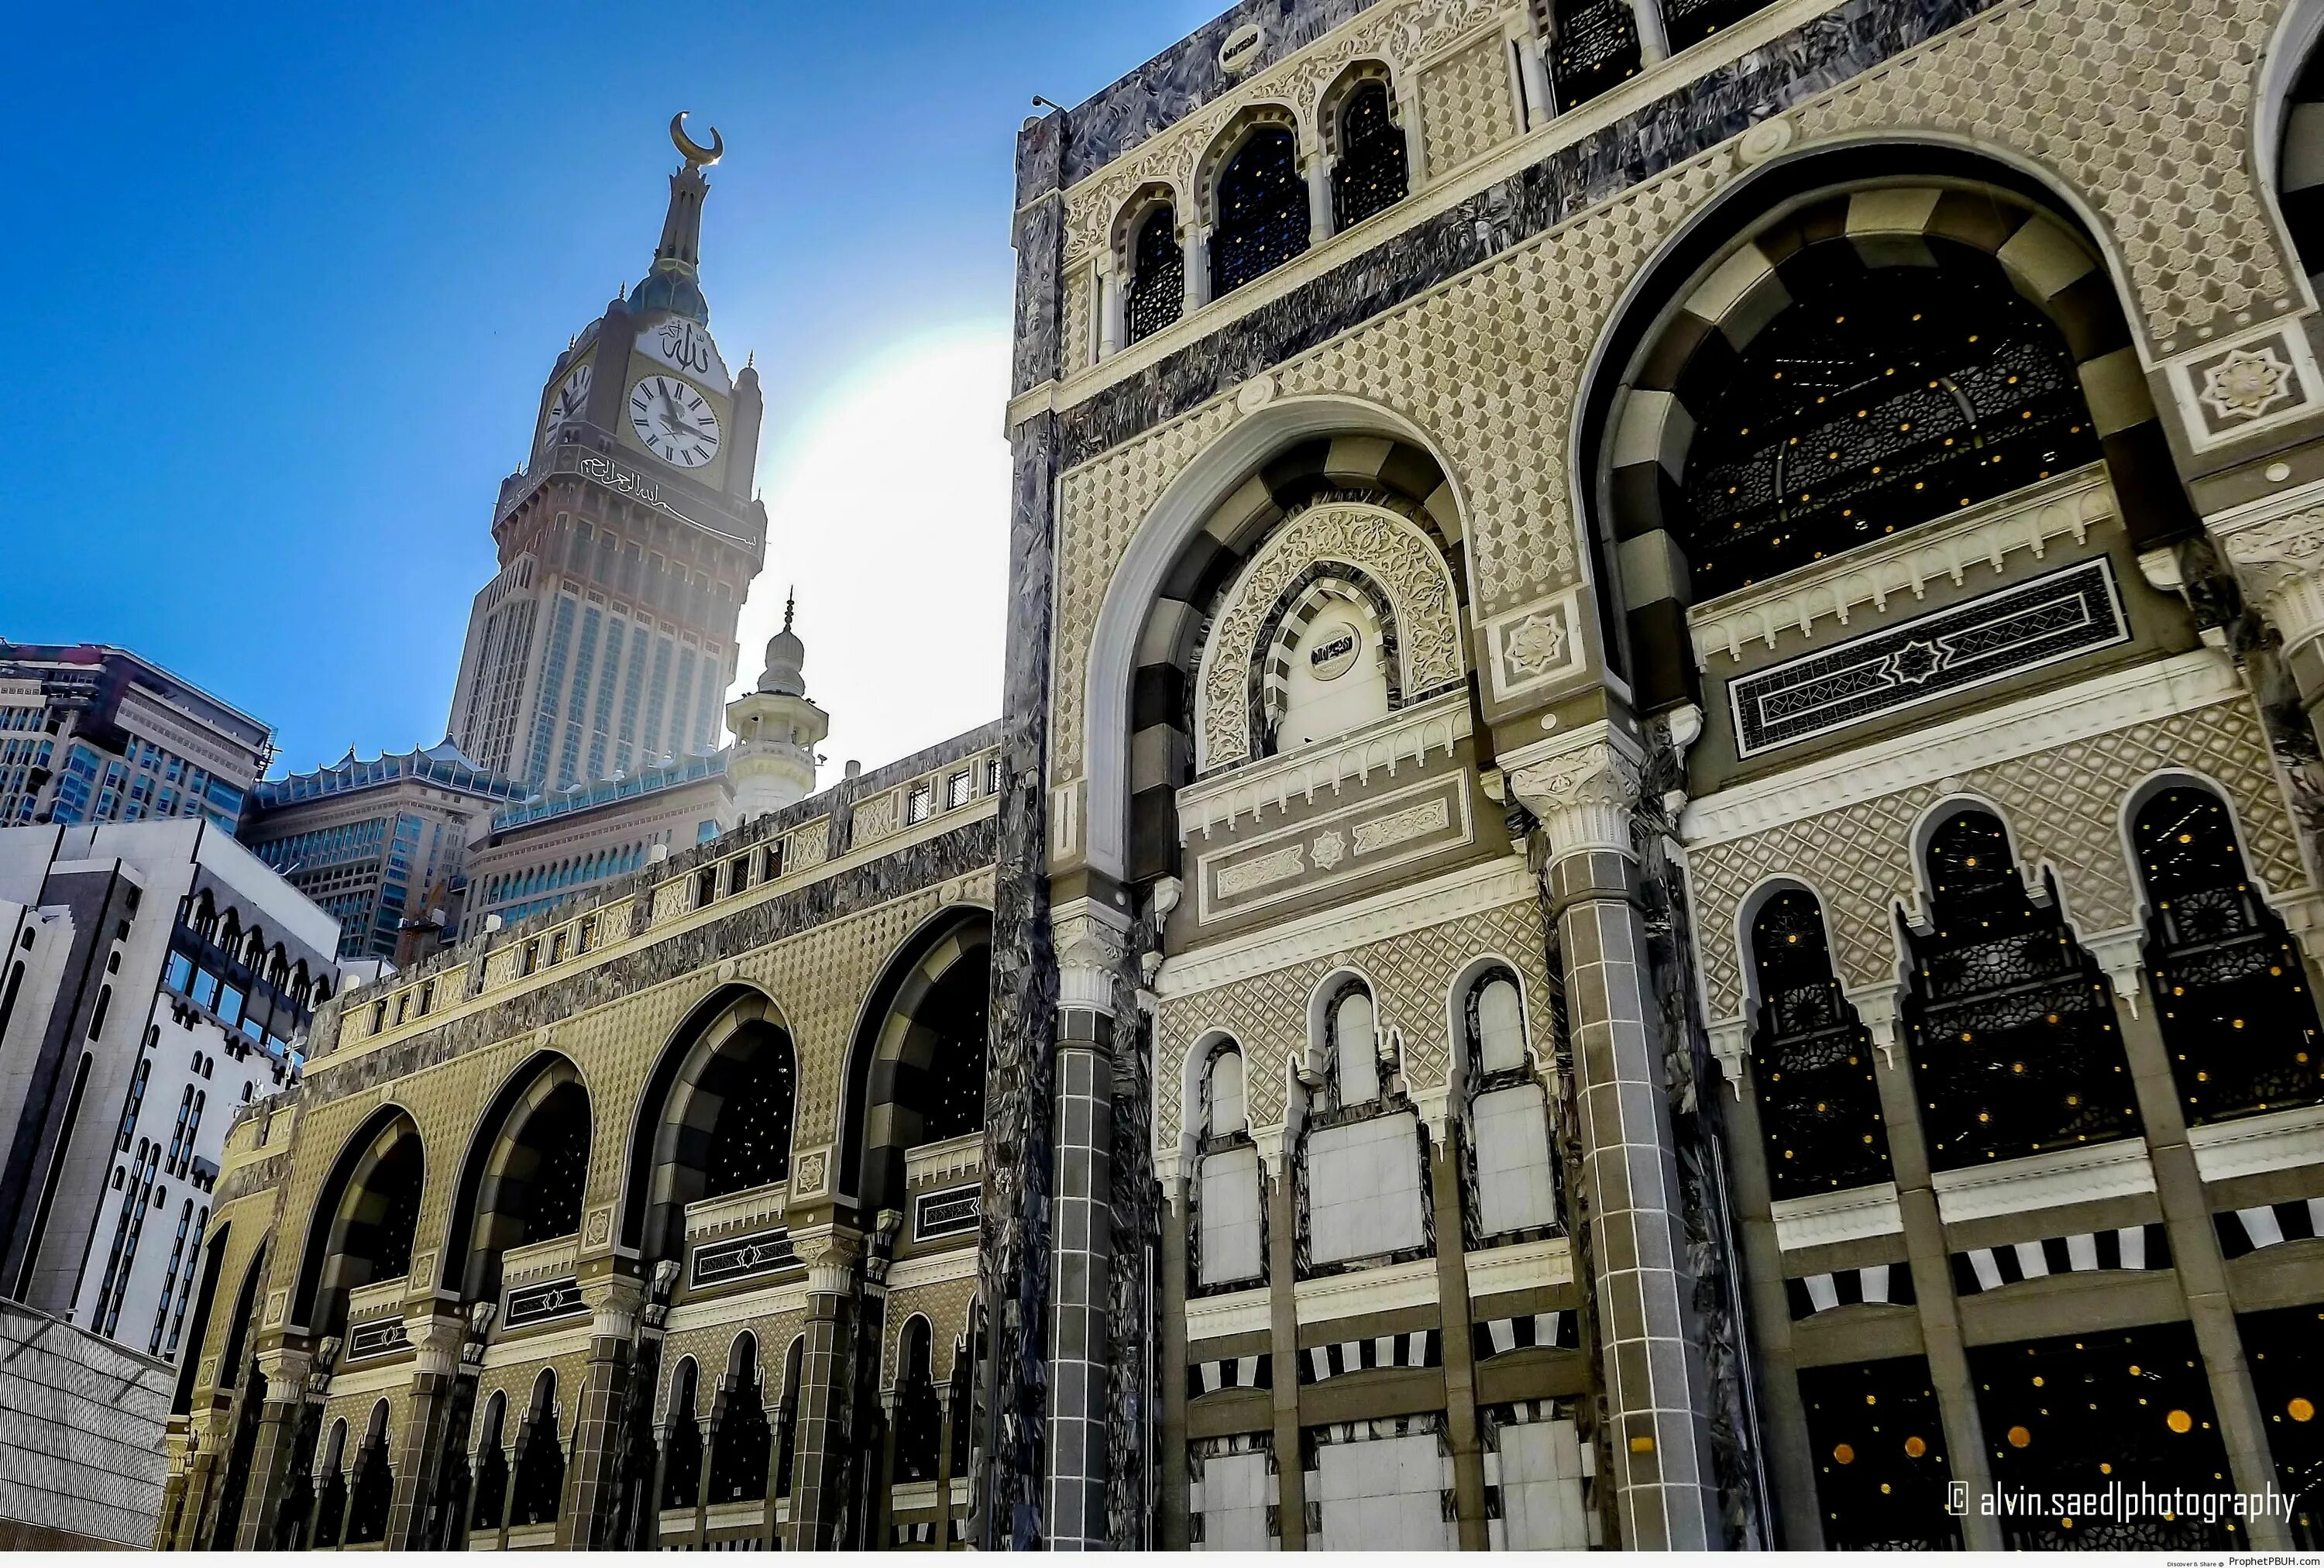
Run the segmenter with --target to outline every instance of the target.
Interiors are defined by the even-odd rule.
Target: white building
[[[235,1107],[294,1081],[311,1010],[340,987],[337,924],[209,820],[0,829],[0,932],[8,942],[0,983],[0,1293],[151,1356],[177,1360],[200,1291],[205,1239],[225,1132]]]

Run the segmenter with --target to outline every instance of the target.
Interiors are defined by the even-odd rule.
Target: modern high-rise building
[[[340,988],[337,930],[327,917],[211,821],[197,820],[0,829],[0,1294],[172,1364],[202,1333],[198,1310],[221,1150],[233,1111],[294,1084],[312,1010]]]
[[[457,925],[456,901],[464,892],[466,848],[487,815],[526,794],[522,788],[477,768],[448,739],[429,749],[361,761],[352,751],[330,767],[261,782],[251,794],[251,810],[240,836],[261,859],[339,922],[341,957],[397,960],[408,928],[447,929]]]
[[[0,824],[123,822],[176,817],[203,817],[233,833],[247,794],[272,756],[270,727],[124,649],[95,645],[32,645],[0,641]]]
[[[737,669],[735,631],[741,604],[763,559],[767,514],[752,493],[762,407],[755,369],[732,374],[712,337],[697,266],[706,169],[724,148],[698,146],[672,122],[683,164],[672,176],[666,221],[649,275],[588,325],[557,359],[543,389],[532,448],[522,467],[503,483],[492,520],[501,571],[475,597],[451,711],[450,736],[480,767],[550,793],[717,750],[725,691]]]

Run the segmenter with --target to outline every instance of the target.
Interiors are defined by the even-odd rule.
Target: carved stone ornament
[[[2253,420],[2263,417],[2292,396],[2294,367],[2279,357],[2273,344],[2264,344],[2256,348],[2235,350],[2204,369],[2203,384],[2198,394],[2200,401],[2222,420]]]
[[[793,1185],[797,1195],[811,1198],[822,1195],[826,1189],[829,1155],[826,1150],[816,1150],[804,1155],[799,1158]]]
[[[1504,647],[1504,659],[1510,670],[1522,678],[1545,674],[1564,663],[1568,632],[1562,621],[1553,614],[1536,613],[1525,617],[1509,630]]]
[[[2292,512],[2245,528],[2218,533],[2221,549],[2289,645],[2295,645],[2324,632],[2324,510],[2309,509]]]
[[[1128,923],[1124,916],[1080,899],[1058,908],[1052,917],[1053,942],[1059,969],[1059,1006],[1086,1008],[1111,1014],[1114,1008],[1114,982],[1126,960]]]
[[[1555,858],[1592,850],[1609,850],[1627,855],[1632,853],[1630,825],[1639,789],[1639,764],[1628,747],[1614,743],[1602,730],[1597,738],[1507,770],[1509,790],[1543,824]]]
[[[1342,564],[1362,572],[1388,595],[1397,621],[1401,696],[1406,706],[1465,678],[1454,586],[1441,551],[1420,527],[1385,509],[1359,503],[1323,503],[1296,515],[1262,546],[1231,588],[1204,650],[1199,675],[1198,769],[1206,772],[1248,761],[1255,749],[1247,687],[1251,666],[1261,655],[1260,641],[1278,601],[1306,571],[1320,561]]]

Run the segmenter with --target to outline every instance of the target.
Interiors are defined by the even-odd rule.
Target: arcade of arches
[[[2095,28],[2062,0],[1969,9],[1939,35],[1924,7],[1859,6],[1839,31],[1812,0],[1381,0],[1350,15],[1290,0],[1284,31],[1198,35],[1083,106],[1028,121],[1020,143],[1010,674],[1001,724],[831,789],[323,1010],[306,1085],[236,1121],[162,1539],[221,1545],[1545,1549],[1606,1547],[2319,1547],[2324,1517],[2113,1521],[1948,1514],[1950,1489],[2306,1488],[2324,1459],[2324,1054],[2316,705],[2324,699],[2324,410],[2312,264],[2324,165],[2313,4],[2121,0],[2135,26]]]

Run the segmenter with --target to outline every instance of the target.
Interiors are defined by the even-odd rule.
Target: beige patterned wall
[[[932,887],[770,944],[733,961],[632,993],[613,1003],[334,1102],[329,1100],[329,1064],[318,1064],[301,1120],[285,1209],[292,1241],[268,1260],[272,1292],[288,1290],[320,1186],[358,1124],[389,1098],[410,1112],[422,1138],[427,1176],[415,1237],[415,1273],[447,1242],[454,1183],[483,1110],[509,1075],[540,1050],[551,1049],[572,1059],[589,1094],[596,1130],[584,1207],[583,1252],[604,1250],[620,1194],[628,1140],[646,1077],[693,1009],[733,979],[760,988],[774,1000],[791,1031],[799,1063],[796,1147],[807,1149],[837,1140],[845,1056],[860,1010],[879,973],[911,934],[950,902],[990,903],[992,874],[987,870],[961,883]]]
[[[941,1388],[952,1373],[955,1341],[965,1333],[977,1287],[976,1277],[973,1274],[958,1279],[934,1282],[891,1291],[887,1301],[880,1385],[884,1388],[893,1388],[901,1375],[900,1345],[903,1325],[915,1314],[926,1316],[931,1324],[931,1373],[934,1380]]]
[[[797,1310],[728,1323],[674,1331],[666,1335],[661,1353],[660,1386],[656,1397],[657,1420],[669,1419],[671,1390],[679,1362],[690,1355],[698,1366],[696,1410],[696,1420],[707,1418],[719,1380],[725,1373],[735,1340],[747,1331],[755,1336],[766,1407],[770,1418],[782,1395],[782,1380],[790,1343],[804,1331],[805,1312]]]
[[[1516,134],[1511,88],[1508,44],[1499,34],[1491,32],[1421,70],[1418,85],[1425,167],[1432,180],[1452,171]]]
[[[2092,207],[2127,265],[2139,317],[2158,339],[2292,306],[2295,290],[2250,172],[2247,143],[2256,41],[2269,37],[2285,0],[2019,0],[1757,129],[1753,145],[1778,147],[1889,129],[1985,143],[2050,169]],[[1570,447],[1583,373],[1631,279],[1744,165],[1734,142],[1639,185],[1438,288],[1272,370],[1282,394],[1350,393],[1399,413],[1434,447],[1462,502],[1480,617],[1534,602],[1580,577],[1569,484]],[[1069,471],[1061,480],[1053,708],[1057,783],[1083,775],[1083,688],[1096,613],[1131,538],[1171,480],[1239,419],[1233,392]]]
[[[1545,1042],[1547,1031],[1543,932],[1537,906],[1529,900],[1465,915],[1449,921],[1161,1002],[1157,1028],[1157,1141],[1166,1148],[1176,1142],[1182,1121],[1180,1065],[1193,1043],[1215,1028],[1233,1036],[1244,1053],[1250,1121],[1258,1127],[1281,1126],[1285,1118],[1286,1065],[1307,1048],[1308,1001],[1316,985],[1342,964],[1361,972],[1373,984],[1379,1027],[1402,1030],[1405,1048],[1403,1076],[1414,1093],[1443,1088],[1449,1081],[1448,995],[1455,976],[1481,956],[1499,955],[1510,963],[1524,982],[1529,1029],[1536,1042]]]
[[[1954,791],[1932,783],[1691,852],[1688,863],[1711,1015],[1715,1021],[1739,1016],[1744,1004],[1735,924],[1742,898],[1770,875],[1797,874],[1822,896],[1838,971],[1850,987],[1893,982],[1899,973],[1894,909],[1897,900],[1916,899],[1910,835],[1920,812],[1954,792],[1982,797],[2002,808],[2020,868],[2055,867],[2070,918],[2085,936],[2124,928],[2138,918],[2134,874],[2117,827],[2125,798],[2138,782],[2160,769],[2181,765],[2217,779],[2227,789],[2244,835],[2248,866],[2270,893],[2306,887],[2292,826],[2274,779],[2257,720],[2246,703],[2237,699],[2077,742],[2049,752],[1962,773]]]

